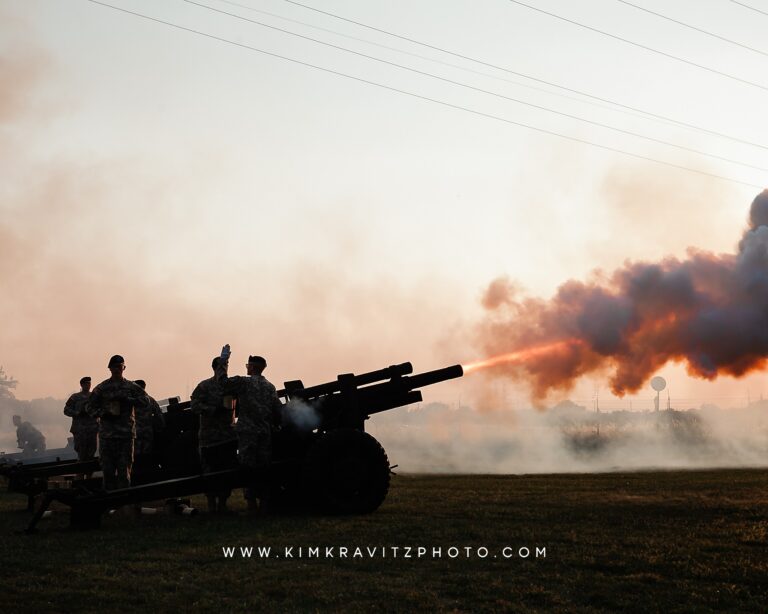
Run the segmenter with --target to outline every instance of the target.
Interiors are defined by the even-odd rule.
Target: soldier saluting
[[[91,394],[88,405],[90,415],[100,418],[99,437],[99,451],[105,490],[129,487],[133,457],[133,449],[135,437],[135,407],[145,407],[148,403],[146,394],[138,385],[124,378],[125,362],[123,356],[115,355],[109,359],[108,367],[111,373],[111,377],[97,385]]]
[[[80,379],[81,390],[71,395],[67,401],[63,411],[65,415],[73,418],[70,430],[74,439],[74,448],[78,455],[78,461],[86,461],[94,458],[97,448],[97,443],[99,424],[98,419],[87,412],[87,406],[90,395],[91,385],[91,377],[86,376]]]
[[[237,447],[237,437],[234,426],[235,420],[232,395],[225,394],[216,374],[220,363],[220,358],[215,356],[211,365],[215,376],[198,383],[191,396],[191,410],[200,416],[199,437],[199,451],[203,472],[207,473],[226,468],[226,455],[230,450],[234,458]],[[227,501],[232,492],[229,488],[206,492],[209,512],[227,512]]]
[[[267,512],[269,487],[267,473],[272,454],[272,429],[279,423],[282,406],[274,386],[262,374],[267,365],[266,360],[259,356],[250,356],[246,365],[248,376],[227,376],[228,362],[231,354],[229,345],[224,345],[219,362],[215,370],[216,377],[224,393],[237,396],[238,420],[235,428],[237,436],[239,461],[241,465],[254,471],[254,482],[251,487],[244,489],[249,511]]]

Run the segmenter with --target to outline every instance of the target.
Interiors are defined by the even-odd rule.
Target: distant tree
[[[7,376],[2,366],[0,366],[0,399],[15,399],[12,389],[16,387],[17,381]]]

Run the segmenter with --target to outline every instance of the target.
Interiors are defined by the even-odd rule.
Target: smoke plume
[[[597,414],[571,402],[563,402],[545,412],[526,407],[511,411],[506,407],[480,413],[468,407],[456,408],[437,403],[428,404],[415,411],[399,410],[377,414],[367,424],[367,430],[379,440],[387,452],[391,463],[399,465],[399,471],[421,473],[497,473],[506,474],[594,472],[670,469],[699,469],[719,467],[765,467],[767,462],[765,452],[768,434],[768,402],[762,400],[745,407],[725,409],[709,406],[681,411],[621,411]]]
[[[550,391],[571,389],[579,377],[592,373],[609,374],[611,390],[619,396],[637,391],[660,368],[670,361],[683,362],[692,376],[711,380],[721,375],[739,377],[765,366],[768,355],[768,189],[755,198],[750,208],[749,223],[734,254],[715,254],[689,247],[686,260],[669,257],[657,263],[629,262],[609,275],[598,273],[588,282],[571,280],[563,284],[551,300],[521,297],[511,282],[503,277],[490,283],[482,302],[487,314],[478,331],[478,344],[488,359],[469,367],[487,367],[489,374],[529,380],[535,399],[542,400]]]

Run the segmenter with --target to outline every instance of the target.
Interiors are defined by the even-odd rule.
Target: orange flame
[[[569,339],[542,345],[535,346],[509,353],[499,355],[483,360],[467,364],[462,366],[465,374],[492,367],[500,364],[515,363],[523,363],[531,359],[544,355],[556,352],[560,350],[583,342],[578,339]]]

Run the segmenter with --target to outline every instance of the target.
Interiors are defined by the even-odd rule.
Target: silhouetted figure
[[[146,393],[146,382],[142,380],[135,380],[135,384],[145,391],[147,406],[135,406],[135,420],[136,436],[134,446],[134,456],[132,484],[146,483],[156,467],[155,458],[155,441],[164,427],[164,420],[160,406],[154,398]]]
[[[103,474],[104,488],[108,490],[129,487],[133,458],[133,449],[135,437],[135,407],[148,405],[147,396],[139,386],[123,377],[123,373],[126,367],[122,356],[114,354],[109,361],[108,366],[112,376],[96,386],[89,399],[89,413],[100,418],[99,439],[99,453]]]
[[[91,378],[86,376],[80,379],[81,390],[71,395],[65,405],[63,413],[73,419],[70,430],[74,439],[74,448],[77,453],[79,462],[94,459],[97,449],[99,422],[98,418],[89,414],[87,410],[91,386]]]
[[[266,512],[269,498],[268,468],[271,461],[272,449],[272,430],[278,422],[282,405],[277,395],[275,387],[261,375],[267,365],[266,360],[259,356],[250,356],[246,365],[248,376],[227,377],[229,346],[225,346],[216,372],[217,378],[225,393],[237,396],[238,421],[235,428],[238,441],[238,457],[241,465],[254,471],[253,485],[244,491],[250,512]]]
[[[229,468],[236,459],[237,445],[237,437],[234,426],[234,404],[232,395],[225,395],[223,388],[215,375],[221,359],[217,357],[211,362],[214,376],[198,383],[191,396],[191,410],[200,416],[199,437],[199,449],[202,471],[206,473]],[[223,489],[212,492],[206,492],[209,512],[225,512],[227,508],[227,501],[231,493],[231,489]]]
[[[46,447],[46,443],[45,438],[42,433],[27,421],[22,422],[20,415],[14,415],[12,419],[14,424],[17,428],[17,444],[24,454],[33,454],[45,451]]]

